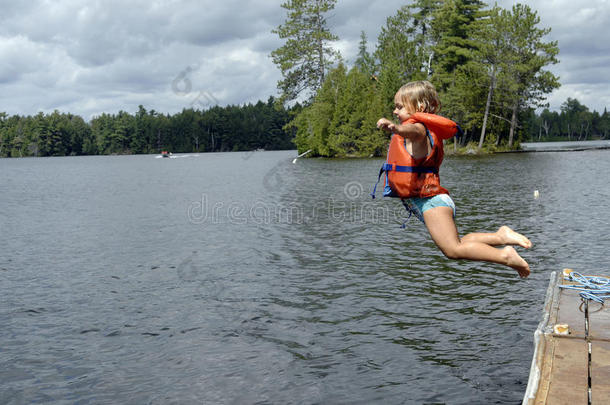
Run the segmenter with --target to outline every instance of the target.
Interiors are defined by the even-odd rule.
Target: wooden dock
[[[564,279],[564,275],[572,270],[565,269],[563,274],[552,273],[545,301],[543,318],[534,335],[535,349],[527,388],[522,405],[547,404],[585,405],[610,404],[610,308],[610,301],[603,304],[581,299],[577,291],[559,288],[561,284],[575,284]]]
[[[578,141],[556,142],[525,142],[521,143],[521,151],[526,152],[557,152],[580,151],[600,149],[610,149],[610,140],[591,140],[587,141]]]

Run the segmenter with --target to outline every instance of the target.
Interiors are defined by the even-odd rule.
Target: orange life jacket
[[[423,158],[415,159],[406,149],[406,141],[404,137],[396,134],[392,135],[386,161],[379,172],[378,183],[384,171],[386,174],[385,179],[384,196],[404,198],[417,197],[430,197],[440,194],[448,194],[447,190],[440,186],[439,169],[443,159],[444,153],[442,140],[450,138],[462,132],[458,125],[453,121],[435,114],[415,113],[404,124],[420,123],[424,125],[431,144],[431,152]],[[376,185],[371,195],[375,198]]]

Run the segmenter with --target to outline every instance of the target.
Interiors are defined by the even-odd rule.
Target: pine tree
[[[359,68],[361,72],[372,76],[375,72],[375,62],[373,56],[368,52],[367,47],[367,38],[365,32],[361,31],[358,56],[355,62],[355,66]]]
[[[40,112],[34,117],[33,128],[34,126],[34,139],[30,142],[22,138],[22,142],[27,145],[31,155],[38,156],[48,156],[51,136],[49,129],[49,124],[47,118],[44,113]]]
[[[499,78],[508,67],[509,62],[510,37],[506,34],[510,29],[511,19],[508,11],[502,9],[496,6],[492,9],[481,19],[476,22],[473,26],[473,40],[476,45],[476,49],[473,53],[473,57],[469,64],[470,71],[480,71],[480,80],[473,80],[472,83],[485,84],[487,89],[484,100],[486,100],[483,114],[478,146],[480,150],[484,144],[487,127],[492,105],[493,98],[497,87]]]
[[[413,14],[408,6],[404,6],[399,9],[395,15],[387,18],[386,24],[381,30],[378,40],[377,48],[375,52],[375,56],[381,66],[380,71],[380,79],[382,78],[385,83],[390,85],[393,89],[390,97],[392,97],[397,89],[403,84],[412,80],[425,78],[428,73],[421,71],[424,64],[424,59],[419,51],[420,45],[416,40],[415,20]]]
[[[146,134],[149,129],[148,115],[146,109],[142,105],[138,105],[138,110],[135,115],[134,130],[133,136],[130,141],[130,148],[133,153],[143,153],[147,152],[146,141]]]
[[[608,139],[610,136],[610,113],[608,113],[607,108],[604,108],[604,111],[600,118],[600,122],[599,127],[600,134],[604,139]]]
[[[49,156],[62,156],[66,155],[66,144],[70,141],[67,139],[67,134],[65,121],[65,117],[61,115],[57,109],[51,114],[46,116],[48,132],[47,139],[47,147],[46,149]]]
[[[537,28],[540,20],[536,12],[531,10],[529,6],[521,4],[517,4],[512,7],[510,28],[509,32],[511,48],[509,53],[511,58],[509,66],[509,72],[512,84],[510,93],[511,115],[511,122],[508,146],[512,147],[519,108],[530,106],[543,106],[547,94],[560,85],[557,77],[543,68],[548,65],[557,63],[556,55],[559,51],[556,41],[544,42],[543,38],[550,32],[550,28]]]
[[[0,157],[6,157],[8,154],[10,140],[9,142],[9,133],[8,116],[6,112],[0,112]]]
[[[416,53],[428,79],[430,78],[433,72],[432,65],[432,61],[435,55],[435,46],[441,38],[438,34],[438,30],[433,29],[435,25],[438,25],[437,20],[438,11],[444,4],[445,0],[415,0],[412,5],[407,6],[411,13],[412,17],[411,25],[413,32],[413,40],[416,46]]]
[[[434,56],[432,63],[433,69],[432,79],[437,85],[437,89],[442,92],[446,90],[455,83],[455,72],[457,68],[466,64],[472,59],[472,53],[474,45],[471,39],[474,24],[482,17],[481,10],[485,4],[478,0],[446,0],[433,14],[434,18],[431,23],[434,41],[432,48]]]
[[[578,136],[577,141],[582,137],[582,130],[587,120],[588,108],[582,104],[577,99],[569,98],[561,105],[561,112],[564,119],[564,130],[568,135],[568,139],[571,139],[572,135]]]
[[[332,48],[331,43],[339,38],[332,33],[327,26],[326,13],[333,9],[337,0],[289,0],[281,5],[288,13],[286,22],[273,31],[282,39],[286,40],[285,44],[271,53],[273,61],[281,70],[283,79],[278,82],[278,87],[281,93],[281,102],[287,102],[297,98],[305,92],[305,98],[311,97],[322,86],[327,72],[339,56],[338,52]]]

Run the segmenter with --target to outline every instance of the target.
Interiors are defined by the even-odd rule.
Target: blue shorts
[[[409,213],[415,215],[420,221],[424,222],[423,213],[431,208],[440,207],[452,207],[454,219],[455,218],[456,210],[454,202],[448,194],[440,194],[432,197],[420,198],[417,197],[402,199],[403,204]]]

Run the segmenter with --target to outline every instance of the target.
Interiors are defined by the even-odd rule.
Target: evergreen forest
[[[0,157],[9,157],[86,155],[109,154],[137,154],[158,153],[164,150],[174,152],[211,152],[284,149],[293,149],[293,131],[284,129],[291,116],[300,109],[298,104],[287,110],[280,106],[271,96],[267,102],[225,107],[215,106],[205,110],[184,109],[179,113],[172,115],[159,113],[153,110],[147,111],[141,104],[134,115],[121,110],[116,114],[103,114],[93,118],[89,124],[81,116],[55,111],[49,114],[39,113],[34,116],[10,116],[0,112]]]

